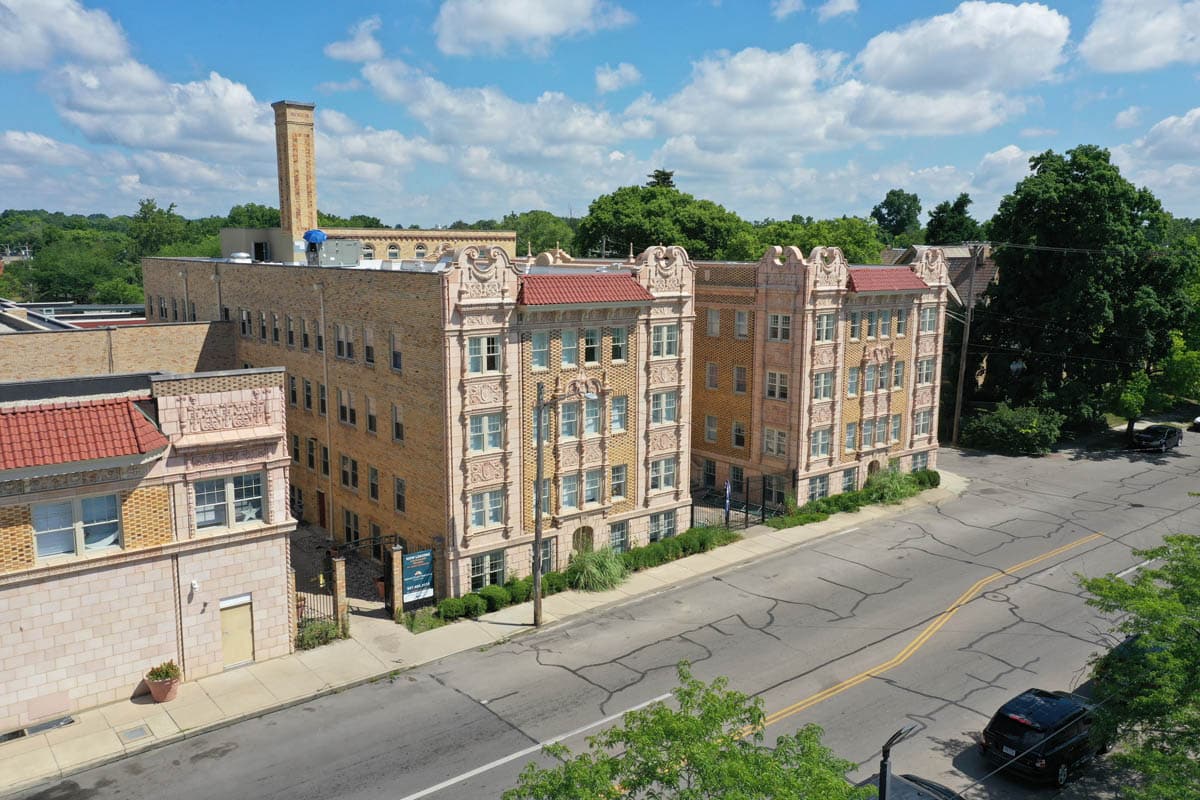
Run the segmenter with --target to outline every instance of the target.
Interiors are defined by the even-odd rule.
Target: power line
[[[1078,356],[1017,348],[1007,348],[990,345],[971,346],[971,350],[978,353],[1001,352],[1007,352],[1025,355],[1043,355],[1049,357],[1085,361],[1094,361],[1127,365],[1141,368],[1142,364],[1138,362],[1089,356]]]

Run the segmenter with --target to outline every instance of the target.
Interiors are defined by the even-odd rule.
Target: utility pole
[[[974,250],[970,268],[967,291],[967,296],[964,300],[965,310],[965,318],[959,364],[951,443],[957,447],[959,439],[961,417],[968,350],[974,306],[974,285],[976,270],[982,258],[984,244],[979,241],[970,243]]]
[[[607,239],[606,234],[602,236],[601,259],[607,258],[606,245]]]

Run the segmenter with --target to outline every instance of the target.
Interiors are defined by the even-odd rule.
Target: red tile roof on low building
[[[581,272],[580,274],[526,275],[521,278],[521,287],[517,303],[524,305],[559,305],[637,303],[649,303],[654,297],[629,273],[601,274]]]
[[[851,267],[849,271],[850,277],[848,289],[855,292],[892,292],[925,291],[929,289],[928,285],[910,269],[906,267]]]
[[[0,470],[29,468],[99,459],[146,454],[166,446],[169,441],[129,398],[118,398],[46,403],[0,408]]]

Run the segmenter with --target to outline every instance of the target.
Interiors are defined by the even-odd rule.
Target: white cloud
[[[1176,62],[1200,64],[1200,47],[1195,34],[1200,27],[1200,0],[1102,0],[1099,10],[1079,47],[1080,53],[1093,68],[1106,72],[1133,72],[1160,68]]]
[[[1140,124],[1143,110],[1140,106],[1131,106],[1115,114],[1113,125],[1117,128],[1122,129],[1135,127]]]
[[[19,161],[57,166],[75,165],[84,163],[89,159],[86,151],[76,146],[56,140],[36,132],[9,130],[0,135],[0,157],[6,156]]]
[[[781,20],[791,15],[802,11],[805,7],[803,0],[772,0],[771,5],[771,13],[777,20]]]
[[[822,23],[837,16],[856,13],[859,9],[858,0],[828,0],[817,9],[818,18]]]
[[[382,47],[374,35],[382,25],[381,18],[377,15],[362,20],[351,26],[348,32],[351,36],[347,39],[326,45],[323,52],[328,58],[354,62],[374,61],[382,57],[383,53]]]
[[[480,52],[492,55],[503,54],[514,47],[541,56],[548,54],[557,40],[629,25],[634,21],[633,15],[623,8],[606,0],[444,0],[434,24],[438,49],[446,55],[470,55]]]
[[[597,92],[604,93],[615,91],[640,81],[642,76],[638,69],[632,64],[625,62],[621,62],[615,68],[607,64],[596,68],[595,77]]]
[[[1183,161],[1200,159],[1200,107],[1192,109],[1182,116],[1169,116],[1154,125],[1143,138],[1136,141],[1135,146],[1141,158],[1162,162],[1167,161]]]
[[[1023,138],[1039,138],[1056,135],[1060,132],[1057,129],[1036,127],[1028,127],[1020,130],[1019,135]]]
[[[111,63],[124,59],[128,53],[128,45],[121,27],[104,11],[87,10],[74,0],[0,0],[0,69],[21,70],[45,68],[59,56],[99,63]]]
[[[858,59],[867,80],[896,89],[940,90],[951,89],[986,89],[1009,90],[1052,79],[1063,60],[1070,27],[1067,17],[1040,4],[1026,3],[1019,5],[973,1],[961,3],[953,12],[914,22],[898,30],[880,33],[868,42]]]
[[[317,84],[314,88],[318,93],[327,94],[355,91],[360,90],[364,85],[360,78],[354,78],[344,81],[324,81]]]
[[[995,151],[985,154],[980,160],[974,171],[972,178],[972,186],[981,193],[990,194],[1002,194],[1011,192],[1017,183],[1029,174],[1029,159],[1036,154],[1032,151],[1023,150],[1015,145],[1008,145]]]

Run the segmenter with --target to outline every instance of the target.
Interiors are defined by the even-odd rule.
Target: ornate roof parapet
[[[690,296],[694,290],[694,280],[695,266],[684,248],[676,245],[666,246],[660,245],[647,248],[637,257],[633,266],[641,283],[654,295],[683,295]]]
[[[942,248],[936,247],[931,247],[921,251],[909,266],[915,274],[931,287],[945,286],[950,284],[949,266]]]
[[[537,266],[550,266],[570,264],[574,262],[574,258],[566,251],[559,247],[554,249],[541,252],[534,258],[532,263]]]
[[[515,301],[519,285],[518,278],[522,270],[513,263],[504,249],[496,245],[482,250],[479,246],[467,246],[445,255],[440,263],[448,264],[448,280],[450,284],[450,297],[460,304],[474,300],[503,301]]]
[[[812,249],[806,259],[798,246],[786,246],[770,246],[757,263],[758,281],[760,288],[794,286],[797,291],[830,290],[844,290],[848,286],[849,266],[840,248],[819,246]]]

